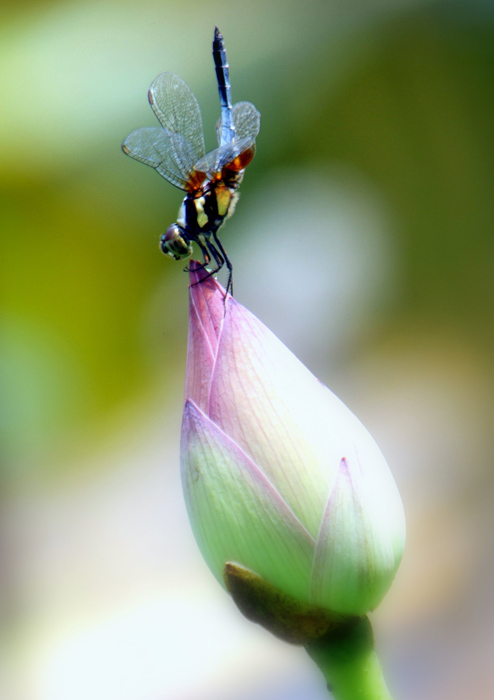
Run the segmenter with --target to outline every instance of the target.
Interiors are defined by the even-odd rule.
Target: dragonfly
[[[121,145],[125,154],[153,168],[172,185],[186,192],[175,223],[171,224],[160,239],[160,247],[163,253],[176,260],[186,260],[193,255],[193,244],[197,245],[203,256],[202,266],[208,273],[201,281],[217,273],[225,264],[228,271],[227,293],[233,291],[232,277],[233,271],[232,265],[218,235],[219,228],[233,213],[239,196],[238,189],[245,171],[255,155],[255,140],[260,130],[260,114],[250,102],[238,102],[232,106],[229,68],[223,36],[216,26],[213,41],[213,57],[220,99],[221,115],[216,127],[217,147],[206,154],[200,108],[196,98],[186,83],[178,76],[169,72],[160,73],[152,83],[148,93],[149,102],[161,126],[140,128],[132,132]]]

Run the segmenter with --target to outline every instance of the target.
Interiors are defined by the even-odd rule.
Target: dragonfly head
[[[193,250],[192,244],[188,242],[184,234],[184,232],[178,224],[173,223],[161,237],[160,242],[160,246],[163,253],[176,260],[183,260],[191,257]]]

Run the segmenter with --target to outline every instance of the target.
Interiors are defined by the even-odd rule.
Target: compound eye
[[[188,258],[193,254],[193,245],[186,241],[183,230],[174,222],[161,237],[160,242],[160,246],[163,253],[176,260],[180,260]]]

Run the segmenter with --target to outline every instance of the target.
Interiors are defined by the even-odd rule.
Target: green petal
[[[395,505],[386,502],[386,489],[380,493],[379,483],[369,483],[362,471],[356,455],[352,455],[352,459],[342,458],[336,482],[327,504],[316,546],[311,587],[311,603],[323,606],[337,613],[361,615],[376,607],[392,583],[398,564],[393,545],[398,533],[403,533],[403,521],[401,517],[394,523],[390,522],[388,506],[394,513]]]
[[[197,542],[207,563],[218,580],[224,585],[223,568],[227,561],[236,562],[252,570],[283,591],[303,602],[308,602],[310,577],[314,548],[314,540],[298,520],[271,483],[239,446],[234,442],[191,402],[187,402],[183,417],[181,454],[183,487],[188,513]]]

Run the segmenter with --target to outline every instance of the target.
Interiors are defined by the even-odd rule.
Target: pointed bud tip
[[[213,290],[218,289],[224,294],[225,294],[224,288],[219,284],[214,276],[210,274],[207,268],[201,263],[199,261],[191,260],[189,267],[189,271],[190,287],[191,291],[200,284],[204,284]]]
[[[231,295],[227,295],[225,290],[201,263],[192,260],[189,266],[190,281],[189,290],[190,307],[189,345],[194,337],[198,340],[207,338],[211,351],[215,354],[220,333],[225,315],[234,301]],[[198,352],[201,342],[197,344],[191,343],[190,348],[195,348],[194,352]],[[189,367],[193,366],[192,362]]]
[[[221,296],[221,300],[233,300],[232,294],[227,294],[225,289],[209,271],[198,261],[192,260],[189,265],[189,278],[190,282],[189,287],[191,298],[196,298],[201,294],[206,293],[209,299],[212,296]]]

